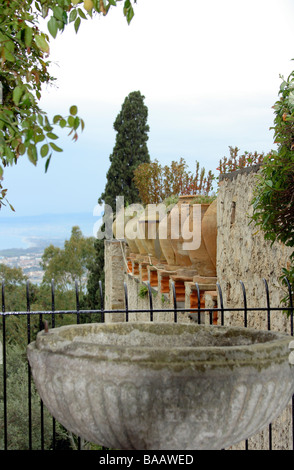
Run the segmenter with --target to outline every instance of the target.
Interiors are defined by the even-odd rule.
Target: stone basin
[[[28,357],[36,387],[44,403],[53,416],[71,432],[89,441],[109,448],[120,449],[160,450],[223,449],[251,436],[268,424],[284,410],[294,391],[294,366],[289,363],[289,344],[293,337],[271,331],[260,331],[247,328],[197,325],[174,323],[137,323],[88,324],[64,326],[39,333],[36,340],[28,346]]]

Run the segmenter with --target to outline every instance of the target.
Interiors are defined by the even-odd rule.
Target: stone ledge
[[[258,172],[260,169],[262,165],[260,162],[259,164],[253,165],[249,167],[241,168],[239,169],[228,173],[222,174],[219,177],[219,181],[221,181],[225,179],[228,180],[232,180],[238,176],[239,175],[252,173],[250,172]]]

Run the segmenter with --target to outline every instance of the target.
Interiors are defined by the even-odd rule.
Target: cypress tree
[[[134,171],[141,163],[150,163],[150,157],[147,145],[149,128],[147,123],[148,113],[148,109],[144,102],[144,96],[138,91],[133,91],[125,99],[122,105],[121,110],[117,116],[113,126],[117,134],[114,148],[112,153],[109,158],[111,164],[107,173],[107,180],[104,191],[98,200],[99,204],[105,203],[109,205],[115,214],[117,196],[123,196],[125,205],[140,202],[139,192],[134,183]],[[89,275],[87,287],[88,294],[88,298],[91,308],[95,308],[98,302],[99,296],[99,280],[101,280],[104,288],[104,240],[96,239],[94,244],[96,254],[94,263],[89,268]]]
[[[144,102],[145,97],[141,95],[140,91],[136,91],[129,94],[125,99],[120,112],[116,118],[113,127],[117,133],[115,145],[112,153],[109,158],[111,163],[110,167],[107,173],[107,182],[104,191],[98,201],[110,205],[115,212],[116,196],[123,196],[126,204],[131,204],[136,202],[140,202],[139,194],[133,180],[134,176],[134,170],[142,163],[150,163],[150,158],[147,145],[149,126],[147,123],[148,113],[148,109]]]

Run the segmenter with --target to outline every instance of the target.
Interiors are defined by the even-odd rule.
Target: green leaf
[[[62,119],[62,116],[61,115],[57,115],[53,117],[53,123],[56,124]]]
[[[46,137],[42,134],[37,134],[35,137],[34,142],[35,140],[35,144],[36,143],[42,142],[45,138]]]
[[[43,126],[43,116],[40,114],[38,114],[37,117],[38,123],[39,121],[40,126]]]
[[[84,12],[79,8],[78,7],[78,12],[81,18],[87,20],[87,18]]]
[[[47,156],[49,151],[49,146],[48,144],[44,144],[41,148],[40,152],[42,157],[43,157],[43,158]]]
[[[75,118],[74,125],[74,129],[77,130],[80,124],[80,120],[79,117],[76,116]]]
[[[24,144],[22,143],[21,143],[18,148],[18,151],[20,155],[24,155],[26,150],[26,148]]]
[[[73,116],[69,116],[67,120],[69,127],[74,127],[74,118]]]
[[[27,151],[28,157],[32,164],[33,163],[35,165],[37,164],[37,160],[38,160],[36,147],[30,145]]]
[[[77,114],[78,110],[77,106],[74,105],[70,107],[70,114],[74,116]]]
[[[56,37],[58,30],[58,25],[55,17],[53,15],[48,22],[47,25],[47,27],[49,31],[53,38],[57,38]]]
[[[27,26],[25,29],[25,43],[26,47],[30,47],[32,42],[33,33],[32,28],[31,28]]]
[[[6,38],[5,43],[5,47],[9,52],[14,53],[15,47],[15,45],[13,41],[12,40],[8,40],[8,42]]]
[[[59,123],[60,127],[62,128],[66,127],[66,120],[65,119],[61,119]]]
[[[134,16],[134,12],[132,6],[128,9],[126,17],[127,19],[128,24],[130,24]]]
[[[294,106],[294,94],[292,91],[289,95],[288,100],[290,109],[293,110]]]
[[[49,51],[49,45],[46,40],[44,34],[40,34],[42,35],[35,35],[35,41],[38,48],[42,51],[46,53],[50,52]]]
[[[79,29],[81,22],[81,20],[79,16],[75,21],[74,26],[75,32],[77,33]]]
[[[52,142],[50,142],[50,145],[53,150],[57,152],[62,152],[63,150],[54,143]]]
[[[51,132],[49,132],[48,134],[47,132],[47,137],[53,140],[57,140],[58,138],[58,136]]]
[[[72,9],[69,16],[69,22],[72,22],[76,20],[77,16],[77,11],[76,9]]]
[[[45,174],[47,172],[50,162],[52,154],[51,153],[46,161],[45,166]]]
[[[59,7],[60,6],[55,6],[53,9],[53,13],[55,18],[63,22],[63,15],[64,11],[63,8]]]
[[[15,58],[13,54],[6,49],[8,48],[4,48],[4,55],[5,59],[9,61],[10,62],[15,62]]]
[[[23,93],[23,88],[19,86],[17,86],[13,91],[13,100],[16,106],[18,106],[18,105],[20,101],[20,99]]]

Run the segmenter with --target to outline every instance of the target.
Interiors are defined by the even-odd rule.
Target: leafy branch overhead
[[[66,25],[73,23],[77,33],[82,20],[86,20],[98,14],[106,15],[112,6],[123,0],[50,0],[0,0],[0,61],[1,65],[0,78],[0,208],[5,203],[7,190],[2,185],[5,167],[15,165],[20,157],[26,155],[35,166],[40,156],[45,159],[45,171],[47,171],[53,152],[62,152],[62,148],[57,143],[58,137],[56,129],[68,129],[70,135],[75,142],[78,138],[78,133],[84,129],[84,122],[78,115],[78,110],[76,106],[71,106],[67,117],[57,113],[51,120],[45,111],[41,109],[39,104],[43,85],[54,84],[55,78],[51,76],[49,71],[50,35],[55,38],[59,32],[63,31]],[[129,24],[134,14],[132,0],[125,0],[123,12]],[[40,20],[48,18],[47,26],[48,32],[40,31]]]

